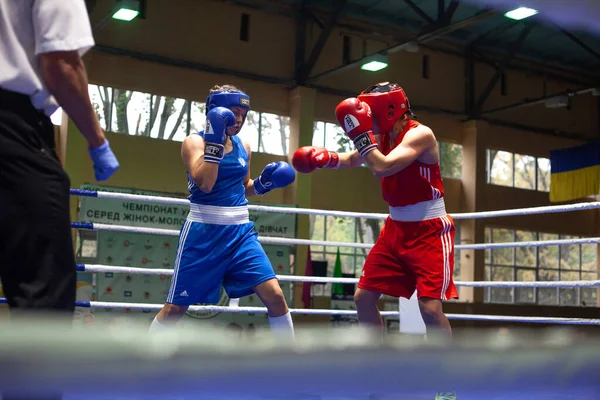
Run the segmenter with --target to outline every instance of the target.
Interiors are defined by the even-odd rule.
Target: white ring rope
[[[456,220],[529,215],[590,210],[600,208],[600,202],[585,202],[581,203],[553,206],[548,206],[503,210],[463,213],[450,214],[452,218]],[[367,213],[336,211],[317,209],[308,209],[304,208],[249,205],[249,210],[289,214],[321,215],[328,216],[361,218],[378,219],[383,220],[387,218],[388,214],[382,213]],[[185,205],[189,206],[189,200],[185,199],[111,192],[97,191],[86,191],[72,190],[72,194],[86,197],[86,193],[95,193],[97,198],[128,200],[169,204]]]
[[[528,215],[580,211],[600,208],[600,202],[588,202],[575,204],[468,213],[449,214],[456,220]],[[480,321],[502,321],[536,323],[582,325],[600,325],[600,319],[479,315],[446,314],[448,319]],[[456,286],[471,287],[549,287],[553,288],[600,287],[600,280],[594,281],[562,281],[492,282],[488,281],[470,282],[455,282]],[[389,214],[351,212],[285,207],[249,205],[248,210],[289,214],[321,215],[328,216],[363,218],[385,220]],[[456,245],[454,250],[476,250],[498,248],[533,247],[580,244],[591,244],[600,243],[600,238],[585,238],[581,239],[473,244],[469,245]],[[189,200],[176,198],[96,191],[71,190],[71,194],[109,199],[115,199],[190,206]],[[266,244],[274,244],[361,248],[370,249],[374,244],[323,241],[270,237],[258,237],[259,242]],[[98,265],[79,265],[78,270],[88,272],[105,272],[156,275],[172,275],[174,270]],[[134,227],[117,225],[82,223],[80,229],[102,230],[175,236],[179,236],[180,230]],[[146,304],[117,302],[77,301],[77,307],[134,309],[149,311],[162,309],[163,304]],[[244,313],[268,313],[265,307],[198,306],[190,306],[188,310],[199,312]],[[337,283],[357,283],[358,279],[352,278],[308,277],[302,276],[278,275],[277,280],[292,282]],[[290,309],[291,314],[346,316],[356,316],[358,312],[351,310]],[[382,316],[399,316],[399,311],[381,311]]]
[[[104,302],[93,301],[89,302],[78,302],[76,304],[87,305],[91,308],[109,308],[139,310],[148,310],[157,311],[162,309],[163,304],[124,303],[120,302]],[[238,306],[234,307],[224,306],[190,306],[188,310],[194,312],[207,312],[230,313],[238,314],[247,313],[259,313],[263,314],[267,313],[267,307],[242,307]],[[295,314],[326,315],[334,315],[338,316],[349,315],[355,315],[358,313],[353,310],[334,310],[312,309],[289,309],[290,313]],[[382,316],[399,316],[399,311],[381,311]]]
[[[588,281],[580,280],[574,281],[485,281],[469,282],[455,281],[455,286],[466,287],[525,287],[530,288],[534,287],[557,288],[596,287],[600,287],[600,280],[592,280]],[[134,267],[98,265],[94,264],[85,264],[78,270],[81,272],[102,272],[130,274],[155,275],[161,275],[170,276],[174,273],[172,269],[158,269]],[[277,275],[278,280],[284,282],[296,282],[329,283],[354,284],[359,282],[358,278],[341,278],[327,277],[307,276]]]
[[[506,248],[531,247],[583,244],[595,244],[600,243],[600,237],[594,237],[592,238],[567,239],[540,241],[511,242],[474,244],[462,245],[455,245],[455,251],[467,250],[501,249]],[[337,242],[302,239],[297,239],[259,236],[258,240],[264,244],[302,245],[311,246],[339,247],[358,248],[369,249],[373,247],[372,243]],[[92,230],[102,230],[124,232],[154,234],[172,236],[179,236],[180,231],[167,229],[134,227],[128,226],[94,223]]]
[[[600,319],[565,318],[553,317],[507,316],[485,315],[451,314],[446,314],[447,318],[453,320],[494,321],[504,321],[534,323],[562,324],[579,325],[600,325]],[[79,307],[100,308],[109,308],[139,310],[145,310],[149,311],[162,309],[163,304],[151,304],[90,301],[92,302],[78,302]],[[242,313],[259,313],[263,314],[267,313],[267,308],[263,307],[239,307],[217,306],[190,306],[188,311],[197,312]],[[344,316],[356,316],[357,312],[353,310],[300,309],[290,309],[290,314],[321,315]],[[400,315],[398,311],[381,311],[382,316],[398,317]]]

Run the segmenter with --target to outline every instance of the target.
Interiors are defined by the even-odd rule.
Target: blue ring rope
[[[70,194],[73,195],[88,197],[98,197],[98,192],[96,191],[87,190],[77,189],[70,189]]]
[[[71,224],[72,228],[79,229],[91,230],[95,230],[94,225],[93,223],[85,222],[72,222]]]
[[[87,301],[81,301],[78,300],[75,302],[75,306],[78,307],[90,308],[92,307],[91,302]],[[4,298],[0,297],[0,304],[7,304],[8,302],[7,298]]]

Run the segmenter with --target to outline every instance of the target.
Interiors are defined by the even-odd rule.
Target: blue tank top
[[[240,138],[236,136],[230,136],[233,146],[232,151],[225,154],[219,165],[217,180],[212,190],[208,193],[202,192],[193,180],[188,171],[188,189],[190,193],[189,199],[191,203],[206,205],[229,207],[243,206],[248,203],[245,194],[245,188],[243,184],[244,179],[248,171],[248,155]],[[203,131],[197,133],[203,137]]]

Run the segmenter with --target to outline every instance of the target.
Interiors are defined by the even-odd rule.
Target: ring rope
[[[573,281],[485,281],[469,282],[455,281],[455,286],[468,287],[525,287],[530,288],[534,287],[555,288],[597,287],[600,287],[600,280],[575,280]],[[91,264],[77,264],[77,271],[84,272],[103,272],[133,274],[152,275],[163,275],[170,276],[174,273],[172,269],[156,269],[135,267],[115,266],[111,266]],[[336,283],[347,284],[356,284],[360,280],[357,278],[345,278],[306,276],[277,275],[278,281],[286,282]]]
[[[446,314],[447,318],[451,320],[494,321],[503,321],[533,323],[563,324],[574,325],[600,325],[600,319],[548,317],[512,316],[490,315],[454,314]],[[76,307],[89,308],[105,308],[156,311],[162,309],[163,304],[152,304],[134,303],[87,301],[76,301]],[[196,312],[241,313],[267,313],[267,307],[243,307],[213,306],[190,306],[189,311]],[[290,314],[320,315],[343,316],[356,316],[358,311],[352,310],[303,309],[290,309]],[[400,315],[399,311],[381,311],[382,316],[398,317]],[[0,297],[0,303],[5,303],[6,299]]]
[[[455,245],[454,249],[457,251],[466,250],[477,250],[509,248],[530,247],[538,247],[564,245],[585,244],[595,244],[600,243],[600,237],[595,237],[591,238],[567,239],[540,241],[510,242],[496,243],[488,243],[461,245]],[[123,232],[153,234],[172,236],[179,236],[180,231],[176,230],[157,228],[148,228],[127,226],[84,222],[72,222],[72,227],[76,229],[95,230],[102,230]],[[374,244],[368,243],[338,242],[272,237],[258,236],[259,243],[268,244],[299,245],[313,246],[342,247],[370,249]]]
[[[487,218],[555,213],[590,210],[600,208],[600,202],[585,202],[581,203],[553,206],[546,206],[503,210],[449,214],[454,220]],[[345,217],[364,218],[385,220],[389,215],[385,213],[368,213],[337,211],[288,207],[282,207],[255,205],[248,205],[249,210],[289,214],[320,215],[326,216]],[[76,189],[71,189],[70,193],[77,196],[138,201],[170,204],[185,205],[189,206],[189,200],[185,199],[166,197],[99,191],[95,191]]]

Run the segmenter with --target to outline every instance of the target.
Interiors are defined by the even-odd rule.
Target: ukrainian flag
[[[550,155],[551,169],[550,202],[561,202],[584,198],[591,195],[598,195],[600,192],[600,141],[570,148],[552,151]]]

